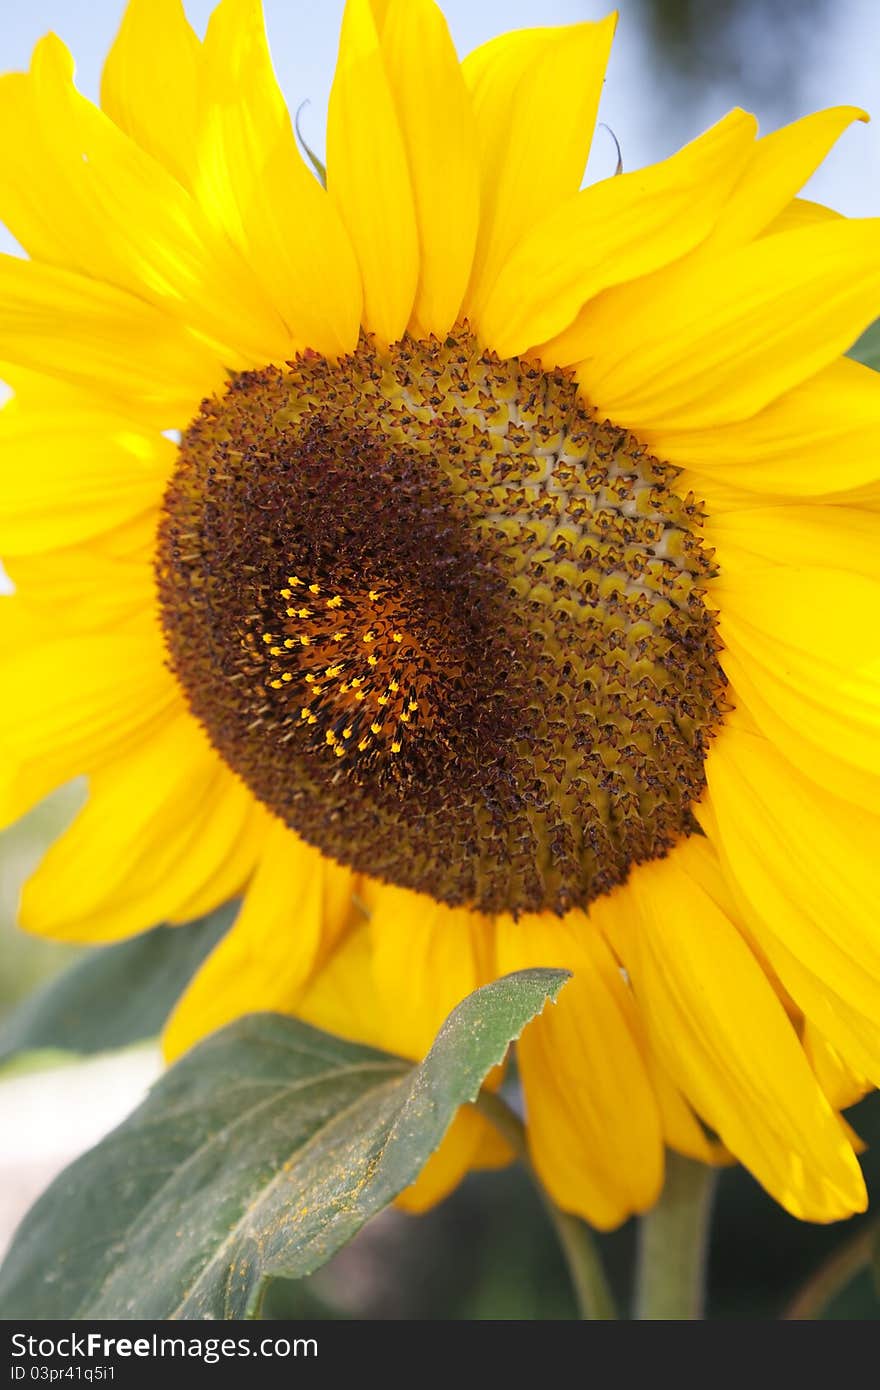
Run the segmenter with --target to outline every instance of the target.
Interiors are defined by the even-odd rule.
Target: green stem
[[[532,1177],[555,1231],[567,1265],[581,1318],[588,1320],[615,1320],[619,1315],[605,1275],[597,1243],[588,1226],[578,1218],[556,1207],[538,1179],[529,1159],[525,1131],[522,1121],[502,1099],[491,1092],[481,1092],[477,1101],[478,1107],[507,1141]]]
[[[710,1220],[716,1173],[712,1168],[667,1150],[665,1185],[658,1203],[640,1219],[636,1287],[636,1317],[641,1320],[697,1320],[703,1318]]]
[[[782,1315],[785,1320],[811,1320],[820,1318],[823,1311],[831,1302],[872,1259],[878,1239],[878,1226],[872,1223],[864,1227],[830,1256],[803,1285]]]

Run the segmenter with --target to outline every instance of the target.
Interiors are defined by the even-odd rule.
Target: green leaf
[[[91,950],[21,1005],[0,1025],[0,1064],[20,1053],[40,1049],[57,1049],[84,1054],[121,1047],[157,1035],[190,978],[229,927],[237,906],[232,902],[203,918],[185,926],[161,927],[116,944]]]
[[[460,1104],[475,1099],[485,1077],[526,1025],[563,986],[567,971],[534,969],[508,976],[471,994],[447,1019],[425,1061],[418,1066],[341,1040],[279,1015],[260,1014],[241,1019],[200,1044],[162,1078],[143,1105],[108,1138],[62,1173],[25,1218],[0,1274],[0,1317],[5,1319],[238,1318],[254,1315],[269,1277],[298,1278],[314,1271],[414,1180],[442,1139]]]
[[[858,361],[880,372],[880,319],[878,319],[859,339],[849,351],[848,355]]]

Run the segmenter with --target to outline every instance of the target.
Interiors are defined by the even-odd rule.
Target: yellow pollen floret
[[[320,584],[316,582],[308,586],[310,592],[317,595],[320,591]]]
[[[333,730],[325,730],[325,739],[327,744],[333,746],[336,742],[336,736]]]
[[[401,744],[398,740],[391,743],[391,752],[395,754],[401,750]]]
[[[376,735],[380,734],[382,730],[382,725],[377,722],[373,722],[370,727],[372,733]]]
[[[336,595],[326,601],[326,606],[329,608],[334,609],[341,606],[343,601],[341,595]]]

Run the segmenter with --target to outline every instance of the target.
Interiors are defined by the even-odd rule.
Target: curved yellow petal
[[[579,189],[584,172],[616,20],[613,14],[603,20],[561,27],[520,30],[494,38],[470,54],[463,63],[464,76],[471,94],[477,129],[481,184],[481,220],[466,311],[476,316],[510,252],[533,224]]]
[[[725,209],[701,250],[703,254],[712,253],[747,242],[770,226],[790,204],[800,189],[822,162],[841,134],[855,121],[868,121],[868,115],[858,107],[838,106],[808,115],[764,137],[757,142],[752,157],[736,185]]]
[[[814,1024],[806,1020],[803,1029],[803,1045],[820,1085],[834,1108],[840,1110],[855,1104],[871,1087],[870,1081],[855,1070]]]
[[[873,517],[874,575],[804,563],[749,566],[732,563],[712,582],[712,598],[719,608],[719,636],[762,699],[802,736],[862,770],[880,774],[880,655],[868,635],[876,625],[880,602],[880,574],[876,573],[878,528]],[[808,538],[814,529],[821,545],[822,528],[833,536],[836,527],[843,545],[847,531],[844,508],[836,508],[802,527]],[[853,526],[851,541],[854,553],[864,536]],[[783,518],[776,527],[784,535]],[[757,513],[755,527],[762,523]]]
[[[364,295],[364,326],[384,345],[399,338],[404,332],[414,304],[419,277],[419,246],[413,190],[405,147],[369,0],[347,0],[343,19],[338,62],[329,102],[327,140],[327,185],[349,235],[361,269]]]
[[[101,104],[109,118],[185,185],[189,180],[195,147],[200,43],[187,20],[181,0],[128,0],[121,26],[104,65],[101,81]]]
[[[290,352],[308,347],[332,358],[352,350],[357,343],[363,298],[360,275],[354,253],[334,202],[306,168],[298,150],[288,111],[275,77],[268,48],[260,0],[222,0],[211,16],[204,45],[193,192],[208,219],[230,237],[255,273],[285,323],[290,336]]]
[[[128,634],[141,639],[145,629],[145,615],[153,611],[157,600],[153,558],[155,535],[155,512],[149,512],[124,525],[74,546],[26,555],[5,556],[4,568],[15,586],[15,595],[0,600],[3,609],[10,603],[29,615],[29,629],[19,641],[22,646],[36,645],[46,640],[47,631],[55,638],[76,633]]]
[[[662,1185],[663,1156],[660,1114],[644,1061],[635,1006],[616,962],[592,921],[578,912],[561,921],[550,914],[497,921],[498,972],[502,973],[532,966],[563,966],[573,971],[558,1000],[527,1028],[518,1045],[519,1066],[525,1092],[530,1152],[537,1172],[556,1204],[578,1213],[603,1230],[652,1205]]]
[[[839,358],[749,418],[719,427],[685,430],[659,425],[641,432],[645,443],[659,456],[704,476],[707,481],[719,479],[764,494],[801,498],[844,493],[876,482],[880,467],[880,373],[848,358]]]
[[[175,446],[157,431],[149,432],[124,419],[83,401],[78,409],[56,409],[48,400],[42,410],[13,398],[0,412],[0,550],[6,556],[68,546],[111,529],[152,508],[157,512],[166,480],[174,466]]]
[[[835,1036],[817,1015],[814,1004],[805,1001],[797,981],[792,985],[773,948],[774,941],[822,982],[824,988],[870,1019],[880,1019],[880,931],[877,920],[877,852],[880,818],[829,794],[786,760],[767,739],[731,720],[714,741],[705,765],[714,826],[710,831],[738,893],[750,907],[758,925],[751,925],[799,1006],[831,1037]],[[851,1046],[841,1048],[856,1060]]]
[[[690,250],[710,231],[752,147],[757,127],[754,117],[736,110],[671,158],[635,172],[606,179],[547,209],[508,256],[475,321],[484,340],[502,356],[514,355],[557,334],[570,324],[587,300],[606,288],[656,270]]]
[[[718,258],[695,257],[653,277],[650,286],[643,280],[602,293],[578,318],[578,331],[566,350],[579,360],[578,375],[590,400],[611,419],[633,429],[698,429],[746,419],[832,361],[872,322],[880,306],[880,219],[840,220],[763,239]]]
[[[823,204],[801,198],[794,198],[775,219],[764,228],[763,235],[772,235],[822,223],[841,220],[843,215]]]
[[[788,948],[777,929],[777,922],[758,911],[746,893],[740,875],[733,865],[739,862],[740,852],[735,844],[732,857],[721,834],[711,798],[706,795],[698,808],[699,818],[718,855],[728,889],[735,903],[735,916],[757,945],[808,1024],[813,1025],[854,1071],[869,1078],[875,1086],[880,1084],[880,1015],[877,1011],[876,988],[864,974],[853,989],[851,979],[844,975],[842,984],[846,997],[833,987],[825,970],[828,962],[820,944],[818,951],[809,927],[800,943],[792,933],[790,921],[785,934],[795,943],[795,951]],[[857,1007],[849,1001],[859,1000]]]
[[[764,974],[739,932],[687,870],[691,842],[685,841],[667,859],[640,866],[631,878],[631,904],[636,917],[634,954],[627,962],[652,1042],[668,1071],[712,1128],[785,1209],[803,1219],[828,1222],[864,1209],[867,1200],[859,1167],[845,1132],[815,1079],[795,1031]]]
[[[391,0],[384,8],[381,49],[409,163],[420,250],[419,281],[412,313],[412,330],[419,335],[443,334],[455,323],[470,277],[479,220],[479,174],[476,150],[476,133],[470,100],[444,17],[434,0]]]
[[[5,652],[0,667],[0,765],[3,781],[0,799],[0,823],[15,819],[49,791],[74,776],[97,769],[140,743],[151,724],[165,720],[180,700],[179,690],[163,663],[163,652],[158,632],[146,631],[137,633],[97,632],[45,638],[39,643]]]
[[[768,506],[752,498],[752,504],[739,509],[728,508],[715,514],[710,510],[703,527],[704,537],[715,551],[722,576],[715,586],[723,601],[728,580],[735,588],[742,575],[766,571],[770,567],[793,569],[839,570],[880,580],[880,519],[865,509],[840,504],[824,505],[819,501],[800,504],[793,502]],[[777,618],[780,626],[787,624],[788,613]]]
[[[18,153],[7,154],[8,140],[0,153],[0,213],[18,240],[32,256],[125,289],[160,306],[214,341],[226,365],[252,365],[289,355],[290,341],[281,320],[250,270],[224,237],[216,235],[189,194],[171,174],[74,88],[72,59],[61,41],[50,34],[35,47],[27,91],[21,95],[18,128],[23,126]]]
[[[880,777],[876,772],[840,757],[832,744],[817,742],[808,729],[802,728],[790,698],[777,700],[778,683],[747,655],[741,660],[735,646],[726,648],[720,655],[721,663],[730,683],[729,698],[736,710],[727,719],[732,724],[740,724],[744,717],[774,745],[791,764],[808,772],[810,779],[836,797],[875,813],[880,801]]]
[[[266,1010],[296,1014],[301,997],[322,956],[347,929],[356,911],[353,904],[354,876],[320,855],[274,818],[262,813],[256,870],[235,923],[188,986],[166,1026],[163,1042],[166,1057],[171,1061],[203,1037],[246,1013]]]
[[[492,923],[476,913],[439,904],[427,896],[387,885],[373,887],[369,897],[373,980],[386,1021],[383,1044],[386,1049],[419,1060],[426,1054],[444,1020],[461,1000],[492,978]]]
[[[164,428],[178,428],[190,419],[203,396],[222,387],[226,374],[216,355],[164,312],[129,293],[68,271],[0,254],[0,358],[77,385],[137,420]]]
[[[20,915],[23,928],[41,934],[75,941],[106,941],[126,937],[166,920],[185,920],[213,908],[240,892],[255,862],[259,841],[254,823],[256,807],[251,794],[225,767],[189,714],[183,710],[97,770],[89,780],[89,800],[71,827],[51,848],[24,888]]]

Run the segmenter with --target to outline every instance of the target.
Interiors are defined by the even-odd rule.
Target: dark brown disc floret
[[[488,912],[567,911],[624,881],[632,864],[662,855],[694,826],[690,807],[703,790],[706,744],[722,718],[724,699],[713,617],[702,601],[711,563],[699,540],[700,507],[675,493],[676,470],[650,457],[631,434],[595,417],[569,373],[484,352],[464,327],[443,341],[407,339],[380,353],[368,341],[336,364],[309,353],[285,367],[237,375],[223,397],[206,401],[184,438],[160,525],[157,568],[164,626],[172,667],[217,751],[272,811],[324,853],[371,875]]]

